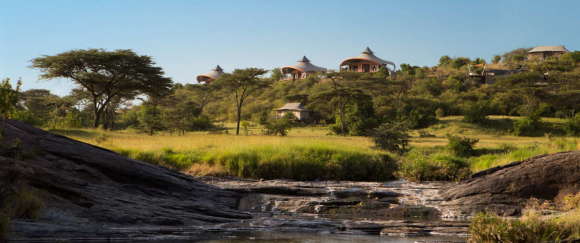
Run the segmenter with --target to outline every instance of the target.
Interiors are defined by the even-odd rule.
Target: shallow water
[[[421,237],[405,238],[391,237],[372,235],[358,235],[336,234],[297,233],[263,232],[259,233],[251,233],[240,235],[219,235],[209,236],[210,239],[196,240],[178,240],[148,241],[152,243],[209,243],[295,243],[335,243],[350,242],[373,243],[413,243],[417,242],[426,243],[454,243],[465,242],[465,239],[457,237]]]

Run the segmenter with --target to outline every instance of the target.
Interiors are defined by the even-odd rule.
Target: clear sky
[[[74,85],[68,80],[38,80],[38,71],[29,68],[31,59],[43,55],[52,55],[72,49],[103,48],[108,50],[121,49],[134,49],[138,54],[150,55],[175,82],[192,83],[196,74],[207,72],[219,63],[227,72],[236,68],[255,67],[271,69],[279,66],[293,64],[305,54],[314,64],[336,70],[341,59],[357,55],[368,45],[374,50],[376,55],[399,64],[434,65],[442,55],[490,58],[495,55],[520,47],[531,47],[537,45],[566,45],[569,50],[580,50],[580,0],[549,1],[513,0],[464,1],[458,0],[409,1],[367,0],[363,1],[297,0],[286,1],[278,0],[70,0],[0,0],[0,78],[24,79],[24,89],[45,88],[59,95],[66,95]]]

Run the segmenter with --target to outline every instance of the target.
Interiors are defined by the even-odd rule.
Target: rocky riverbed
[[[341,238],[370,236],[364,242],[409,242],[408,240],[396,241],[397,237],[429,237],[416,240],[447,242],[463,241],[467,231],[467,217],[477,212],[491,210],[504,215],[518,215],[521,211],[522,203],[531,197],[550,200],[580,191],[580,151],[569,152],[540,156],[481,172],[460,183],[445,183],[439,182],[415,183],[403,181],[379,182],[364,182],[328,181],[306,182],[283,180],[255,180],[210,177],[196,178],[158,166],[127,158],[108,150],[49,133],[16,121],[8,121],[0,145],[0,180],[18,177],[18,183],[37,195],[44,203],[39,220],[14,220],[10,232],[10,241],[76,242],[85,240],[98,241],[137,241],[142,240],[162,242],[212,240],[219,242],[242,242],[246,239],[262,239],[266,242],[277,237],[313,239],[320,237],[337,240],[314,242],[340,242]]]
[[[466,235],[468,223],[465,218],[458,218],[451,214],[454,210],[444,206],[441,191],[455,184],[453,183],[432,182],[428,183],[414,183],[405,181],[377,182],[340,182],[334,181],[306,182],[286,180],[245,180],[233,178],[224,178],[207,177],[198,179],[226,190],[245,194],[238,206],[240,210],[249,212],[254,215],[251,225],[256,227],[273,228],[278,228],[283,231],[309,231],[329,233],[352,234],[362,234],[411,237],[439,235],[458,236],[462,237]]]

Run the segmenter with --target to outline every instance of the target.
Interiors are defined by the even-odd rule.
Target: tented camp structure
[[[390,72],[394,71],[396,67],[394,63],[390,61],[384,60],[374,55],[374,53],[368,46],[359,56],[348,58],[343,60],[340,64],[340,71],[365,72],[378,72],[381,67],[386,67]]]
[[[276,118],[280,118],[284,117],[287,113],[289,113],[293,114],[296,119],[302,121],[308,120],[310,118],[309,114],[310,115],[309,111],[305,109],[301,103],[288,103],[283,106],[283,107],[276,109]]]
[[[311,75],[322,72],[326,72],[326,68],[323,68],[312,64],[308,58],[305,56],[294,65],[281,67],[280,69],[284,76],[284,79],[291,80],[302,79],[306,78]]]
[[[537,46],[529,51],[528,54],[528,60],[544,60],[550,57],[554,56],[558,56],[563,54],[569,52],[569,50],[567,50],[565,46]]]
[[[196,78],[198,82],[210,83],[210,82],[215,80],[221,76],[224,73],[222,68],[218,65],[213,69],[213,70],[207,73],[202,74],[197,76]]]

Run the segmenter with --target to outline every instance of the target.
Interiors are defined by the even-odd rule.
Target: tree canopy
[[[160,96],[167,92],[172,85],[172,81],[168,78],[164,77],[164,73],[161,68],[156,66],[151,57],[137,54],[131,50],[122,50],[108,51],[101,49],[90,49],[86,50],[74,50],[51,56],[43,56],[32,60],[32,67],[42,70],[41,79],[68,78],[77,84],[79,91],[87,93],[90,98],[94,116],[94,127],[100,126],[104,111],[112,104],[115,99],[132,99],[138,95],[143,94],[151,96]]]

